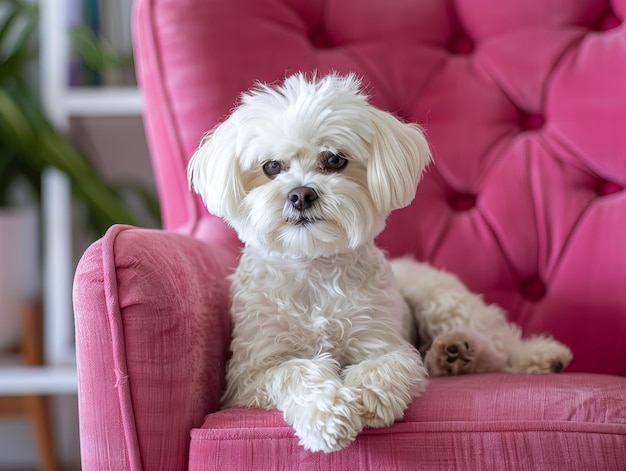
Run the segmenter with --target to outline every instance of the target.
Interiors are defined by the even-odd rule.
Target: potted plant
[[[48,167],[54,167],[66,174],[70,182],[75,199],[85,206],[89,226],[99,234],[115,223],[138,224],[137,219],[124,202],[119,188],[115,189],[101,179],[87,157],[50,123],[37,98],[37,87],[29,84],[27,71],[32,67],[37,55],[38,6],[36,2],[21,0],[0,0],[0,220],[8,220],[4,227],[0,221],[0,269],[8,273],[0,281],[7,291],[15,291],[10,281],[16,278],[15,268],[10,268],[8,261],[16,258],[17,249],[11,245],[24,239],[21,235],[10,235],[12,230],[26,227],[33,224],[24,222],[12,203],[16,183],[29,187],[37,200],[40,195],[41,172]],[[141,188],[135,186],[130,189],[136,191],[155,215],[155,198]],[[0,317],[0,348],[8,335]],[[6,303],[0,298],[1,313],[11,314]],[[17,325],[17,321],[13,319],[8,321],[10,325]]]

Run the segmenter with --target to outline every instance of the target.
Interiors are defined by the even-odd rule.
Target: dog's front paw
[[[426,353],[425,362],[428,372],[433,376],[455,375],[504,370],[505,364],[505,357],[496,351],[486,338],[469,329],[455,329],[442,334],[434,340],[430,350]]]
[[[360,392],[361,413],[365,427],[382,427],[390,425],[402,418],[405,410],[414,397],[422,393],[426,386],[426,372],[417,353],[411,350],[387,353],[372,360],[366,360],[358,364],[346,368],[345,375],[345,384],[353,387]]]
[[[378,388],[370,389],[364,388],[361,395],[362,415],[364,426],[378,428],[392,425],[397,420],[402,418],[403,412],[407,405],[404,401],[399,401],[397,398],[384,393]]]
[[[285,413],[287,421],[291,421],[302,446],[313,452],[321,451],[326,452],[336,451],[346,447],[352,443],[363,427],[360,411],[360,404],[357,391],[346,387],[340,387],[330,394],[323,397],[319,397],[317,401],[304,405],[296,405],[289,414]]]

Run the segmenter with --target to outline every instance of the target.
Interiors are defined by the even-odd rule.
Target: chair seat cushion
[[[513,469],[581,469],[624,470],[626,465],[626,378],[594,374],[563,374],[538,376],[495,374],[432,378],[426,392],[409,407],[403,420],[390,427],[378,429],[365,429],[351,446],[341,451],[328,454],[308,452],[301,447],[290,426],[285,423],[280,412],[255,409],[232,408],[208,415],[201,428],[191,430],[190,470],[232,470],[255,469],[315,470],[472,469],[498,470]]]

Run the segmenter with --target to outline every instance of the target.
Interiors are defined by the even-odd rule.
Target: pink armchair
[[[138,0],[134,21],[138,74],[146,102],[145,119],[162,206],[164,231],[116,226],[87,250],[77,269],[74,292],[79,381],[81,451],[84,470],[176,470],[511,469],[626,470],[626,148],[626,0],[458,0]],[[456,273],[475,291],[506,308],[527,334],[548,332],[571,347],[575,358],[565,373],[535,376],[496,374],[432,379],[427,392],[410,406],[403,420],[386,429],[366,429],[348,449],[329,454],[305,452],[277,411],[235,409],[219,410],[230,337],[226,275],[236,263],[239,244],[231,229],[205,211],[199,199],[187,190],[185,166],[203,134],[230,111],[239,93],[257,80],[273,82],[299,70],[355,72],[364,78],[374,104],[424,126],[436,160],[421,184],[413,205],[392,215],[378,243],[393,256],[410,254]]]

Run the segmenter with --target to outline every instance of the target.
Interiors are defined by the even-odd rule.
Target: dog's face
[[[430,159],[428,145],[418,127],[400,122],[394,117],[369,105],[366,98],[359,90],[360,84],[356,78],[331,75],[309,82],[299,73],[289,78],[279,87],[262,86],[242,96],[241,103],[228,118],[205,137],[190,162],[188,170],[191,186],[200,194],[211,213],[226,219],[246,245],[299,257],[327,256],[355,248],[372,240],[382,230],[386,218],[391,210],[408,205],[413,198],[420,175]]]

